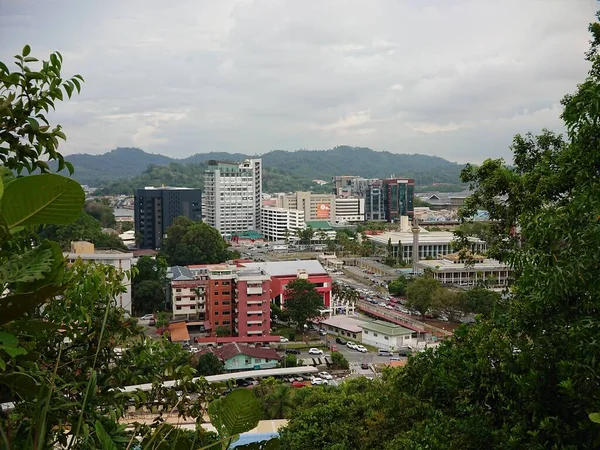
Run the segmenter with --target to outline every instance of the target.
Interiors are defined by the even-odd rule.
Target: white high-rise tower
[[[219,230],[223,236],[228,237],[250,230],[260,230],[262,187],[262,159],[248,159],[240,163],[236,163],[216,161],[208,161],[208,167],[205,171],[204,180],[203,212],[205,222]]]

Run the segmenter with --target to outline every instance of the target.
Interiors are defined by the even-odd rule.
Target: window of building
[[[230,284],[230,282],[228,281],[223,281],[222,284],[224,286],[229,286]]]
[[[356,334],[352,334],[352,337],[355,338],[356,338]]]
[[[218,326],[219,324],[218,320],[217,322],[216,320],[214,323],[215,326]]]
[[[214,283],[215,286],[218,286],[219,284],[218,280],[217,282],[216,280]]]
[[[226,315],[230,315],[230,311],[223,311],[223,315],[225,316]]]
[[[228,320],[226,320],[221,323],[224,325],[230,325],[230,321]]]
[[[378,337],[378,334],[376,333],[372,334],[375,336],[373,337]]]
[[[215,316],[218,316],[219,314],[218,310],[217,312],[216,310],[214,313]]]
[[[183,308],[180,306],[176,306],[176,310],[180,310]]]
[[[229,305],[232,303],[229,301],[224,301],[223,300],[222,305]]]
[[[255,364],[260,364],[261,360],[262,359],[256,358],[255,357],[255,361],[254,359]]]
[[[230,291],[224,291],[223,290],[222,295],[227,296],[231,294]]]
[[[215,306],[218,306],[219,304],[218,300],[217,302],[216,300],[214,303]]]
[[[365,331],[362,332],[366,335],[370,334],[369,333],[369,332],[365,330]]]
[[[245,358],[245,364],[247,365],[251,364],[252,360],[251,362],[251,358]]]
[[[215,290],[214,295],[220,295],[219,292],[220,291],[216,291]]]
[[[177,298],[176,296],[176,301],[181,301],[181,297],[179,295]]]
[[[180,293],[181,291],[180,287],[179,289],[178,287],[175,291],[177,292],[175,293]]]
[[[388,336],[384,336],[385,341],[386,340],[389,340],[389,337]]]

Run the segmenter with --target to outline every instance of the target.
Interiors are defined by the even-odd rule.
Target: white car
[[[392,306],[389,304],[388,304],[384,307],[387,309],[393,310],[394,309],[393,306]]]
[[[325,380],[319,377],[312,377],[310,381],[312,385],[321,385],[325,384]]]
[[[368,352],[367,348],[363,347],[365,346],[360,345],[356,345],[356,348],[355,349],[360,352],[364,353]]]
[[[314,355],[323,355],[323,351],[317,348],[310,348],[308,352],[309,354]]]
[[[384,307],[388,306],[385,304],[387,303],[382,302],[381,303],[380,301],[378,305]]]
[[[348,348],[356,350],[358,345],[353,342],[349,341],[348,340],[347,345]]]
[[[324,380],[331,380],[334,378],[327,372],[319,372],[318,375],[318,377],[322,378]]]
[[[145,315],[141,317],[140,316],[140,320],[149,320],[154,318],[154,315],[152,314],[147,314]]]
[[[289,341],[289,339],[282,336],[280,336],[280,343],[288,343]]]

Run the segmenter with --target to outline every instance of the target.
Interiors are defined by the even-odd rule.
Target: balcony
[[[261,285],[260,287],[247,287],[247,295],[259,295],[263,294],[263,290]]]
[[[262,325],[263,321],[261,320],[254,320],[250,321],[247,321],[247,325]],[[236,321],[237,323],[237,319],[236,317]]]
[[[263,331],[261,330],[248,330],[247,333],[249,335],[262,335],[263,333]],[[237,329],[236,330],[237,332]]]
[[[250,300],[245,303],[249,306],[254,305],[262,305],[264,301],[260,300]]]

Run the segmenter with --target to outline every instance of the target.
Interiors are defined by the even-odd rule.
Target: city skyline
[[[0,2],[0,60],[7,62],[26,44],[32,45],[32,55],[43,58],[56,49],[65,57],[64,74],[81,73],[86,80],[81,94],[64,103],[51,117],[63,126],[69,140],[61,148],[64,153],[103,153],[117,147],[133,146],[175,157],[213,151],[234,152],[256,155],[272,150],[323,149],[345,144],[395,152],[432,154],[456,162],[479,162],[488,157],[511,157],[509,148],[514,133],[538,132],[544,127],[561,133],[560,101],[564,94],[574,91],[589,67],[582,57],[588,47],[587,23],[593,21],[597,2],[586,0],[574,2],[548,1],[418,1],[326,2],[242,1],[199,2],[185,1],[168,4],[155,1],[87,2],[30,0],[21,2]]]

